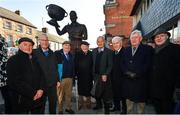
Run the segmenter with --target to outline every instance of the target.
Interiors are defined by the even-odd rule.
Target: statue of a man
[[[69,15],[70,15],[71,24],[67,24],[62,30],[59,30],[59,28],[55,26],[56,30],[59,35],[62,35],[66,33],[66,31],[69,35],[69,39],[71,42],[71,46],[72,44],[71,49],[73,53],[74,53],[80,49],[80,45],[82,40],[87,40],[87,29],[85,25],[83,24],[78,23],[77,20],[77,15],[75,11],[71,11]]]

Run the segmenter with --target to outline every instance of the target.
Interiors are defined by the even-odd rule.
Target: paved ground
[[[102,114],[103,113],[103,109],[95,111],[91,109],[83,108],[82,109],[78,111],[77,108],[77,102],[76,104],[77,96],[77,91],[75,87],[73,89],[73,95],[74,95],[72,99],[73,104],[72,105],[72,109],[74,110],[76,114]],[[148,114],[150,114],[155,113],[153,107],[151,105],[147,105],[145,109],[145,113]],[[0,112],[1,114],[4,110],[4,102],[2,98],[1,93],[0,94]],[[48,113],[48,101],[46,104],[46,109],[45,113]],[[92,97],[92,107],[95,106],[95,101]],[[64,113],[66,113],[65,111]]]

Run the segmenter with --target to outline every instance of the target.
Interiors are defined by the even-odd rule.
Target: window
[[[115,24],[111,23],[113,24],[106,24],[106,28],[116,27],[115,26],[117,25]]]
[[[23,26],[21,25],[17,25],[17,31],[22,33],[23,31]]]
[[[27,28],[27,32],[26,33],[28,34],[32,34],[32,28]]]
[[[106,3],[104,4],[111,4],[116,3],[116,0],[106,0]]]
[[[12,28],[12,23],[8,21],[7,21],[3,23],[3,27],[6,29],[7,29],[11,30]]]
[[[8,35],[7,37],[7,41],[8,47],[13,47],[14,45],[13,40],[13,36],[12,35]]]

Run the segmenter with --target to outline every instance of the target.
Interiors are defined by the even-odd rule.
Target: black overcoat
[[[177,45],[170,43],[166,47],[162,49],[157,53],[154,54],[153,61],[153,69],[151,77],[151,97],[154,98],[161,100],[170,100],[173,98],[173,94],[175,89],[176,82],[177,83],[179,84],[180,72],[179,70],[180,66],[180,47]]]
[[[8,84],[8,85],[10,89],[10,95],[13,108],[13,111],[16,113],[22,112],[29,111],[33,108],[41,105],[42,104],[43,104],[42,98],[37,100],[38,101],[33,101],[33,98],[38,90],[40,89],[44,90],[44,81],[45,81],[42,76],[42,71],[39,65],[33,57],[31,58],[33,59],[29,59],[29,55],[19,50],[17,54],[13,56],[8,60],[7,65]]]
[[[123,67],[121,67],[123,71],[124,77],[123,86],[122,91],[123,89],[123,97],[132,100],[130,101],[139,102],[143,102],[146,100],[147,96],[147,87],[148,73],[149,69],[151,66],[152,54],[153,50],[152,47],[146,45],[140,44],[134,56],[132,54],[132,50],[131,46],[128,47],[124,50],[123,55],[123,60],[121,66]],[[132,72],[136,74],[135,78],[129,78],[129,76],[125,74],[129,71]]]
[[[90,51],[89,50],[87,54],[86,54],[82,51],[78,52],[75,55],[75,68],[78,81],[78,91],[79,95],[88,96],[92,95],[90,93],[93,83],[92,85],[93,82],[92,69],[93,60],[92,59],[92,52]]]
[[[122,99],[122,87],[123,77],[123,73],[121,67],[122,57],[122,53],[124,49],[123,48],[117,53],[119,54],[115,54],[115,50],[113,56],[113,66],[112,70],[111,75],[112,86],[113,96],[115,100],[119,100]]]

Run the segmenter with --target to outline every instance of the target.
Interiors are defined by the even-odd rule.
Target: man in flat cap
[[[89,109],[91,108],[91,96],[90,92],[92,88],[93,83],[92,68],[93,62],[92,57],[92,53],[89,49],[89,43],[85,41],[82,41],[80,46],[81,48],[81,50],[75,54],[75,67],[78,83],[78,87],[79,101],[78,99],[79,104],[77,105],[79,105],[78,109],[80,110],[83,107],[85,107]],[[83,98],[83,97],[86,97],[86,103]]]
[[[44,80],[42,76],[42,72],[40,68],[38,63],[34,60],[34,58],[32,54],[32,50],[34,43],[31,38],[29,38],[24,37],[19,40],[19,49],[18,53],[10,58],[7,63],[7,67],[8,83],[10,90],[10,97],[12,104],[12,113],[15,114],[38,114],[43,113],[42,109],[43,105],[42,103],[44,91]]]
[[[173,112],[174,107],[173,102],[174,104],[173,96],[176,84],[178,82],[179,85],[179,79],[180,75],[179,71],[180,65],[179,56],[180,58],[180,49],[178,45],[172,43],[171,44],[169,39],[170,37],[172,35],[163,28],[158,28],[154,33],[152,37],[155,43],[155,51],[153,61],[153,68],[151,78],[151,85],[150,87],[151,91],[151,95],[155,109],[157,114],[172,114]]]
[[[74,111],[72,109],[72,103],[71,101],[72,95],[73,79],[75,74],[74,73],[74,56],[70,53],[71,47],[71,42],[67,41],[66,41],[62,43],[62,47],[63,47],[62,49],[55,52],[55,53],[57,60],[58,64],[60,64],[61,63],[63,68],[62,69],[62,75],[60,79],[60,84],[61,84],[57,91],[58,95],[58,105],[59,103],[58,112],[59,114],[63,114],[63,101],[65,97],[66,108],[65,106],[64,109],[65,107],[65,112],[69,113],[70,114],[74,114]]]

